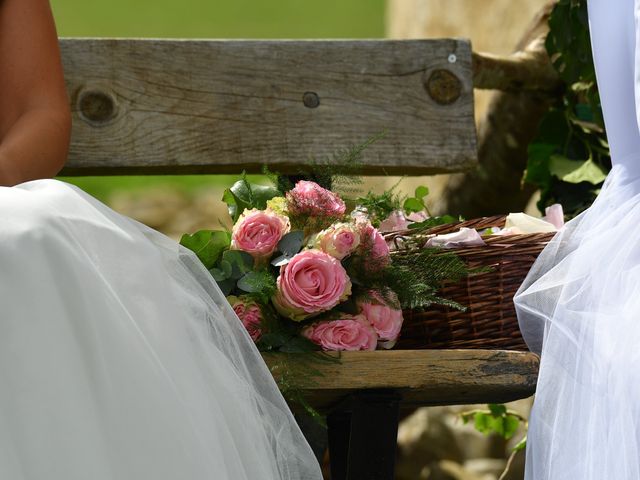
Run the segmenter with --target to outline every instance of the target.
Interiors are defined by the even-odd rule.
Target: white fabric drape
[[[320,480],[320,468],[255,346],[213,280],[194,255],[165,236],[115,212],[72,185],[56,180],[39,180],[0,190],[0,480]]]
[[[526,480],[640,480],[640,107],[639,0],[588,0],[588,8],[593,54],[606,127],[611,149],[613,167],[594,203],[564,226],[541,253],[514,297],[514,302],[523,334],[531,350],[541,353],[541,368],[531,417],[526,457]]]

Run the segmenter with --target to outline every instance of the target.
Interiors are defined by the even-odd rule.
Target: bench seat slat
[[[292,41],[91,39],[61,39],[61,48],[74,119],[71,153],[64,174],[77,175],[168,173],[228,173],[259,170],[265,162],[281,173],[293,173],[313,155],[320,158],[386,130],[388,135],[365,151],[364,160],[366,173],[424,174],[463,171],[477,163],[470,42],[465,39]]]
[[[304,362],[300,362],[277,353],[264,353],[263,357],[270,367],[284,363],[293,375],[288,379],[301,390],[311,405],[320,409],[326,409],[335,405],[349,394],[357,390],[378,389],[397,389],[402,395],[401,405],[407,407],[415,406],[506,402],[531,396],[535,390],[540,357],[529,352],[490,350],[378,350],[371,352],[342,352],[342,363],[312,363],[313,367],[321,371],[323,376],[310,378],[304,375]],[[282,367],[272,371],[277,378]]]

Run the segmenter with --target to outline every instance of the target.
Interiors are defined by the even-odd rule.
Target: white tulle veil
[[[530,422],[526,459],[526,480],[640,480],[640,116],[640,47],[639,8],[637,0],[589,0],[588,7],[593,52],[606,126],[611,146],[613,165],[594,203],[586,210],[566,223],[541,253],[514,297],[514,303],[523,335],[531,349],[542,355],[536,396]]]

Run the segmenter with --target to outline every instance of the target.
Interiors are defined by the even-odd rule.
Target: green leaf
[[[284,256],[289,257],[293,257],[299,252],[303,245],[304,235],[303,231],[292,231],[283,236],[278,245],[278,249]]]
[[[231,294],[236,285],[236,281],[232,279],[228,278],[224,280],[217,282],[218,286],[221,290],[223,294],[223,295],[227,296]]]
[[[209,270],[209,271],[213,277],[216,281],[217,282],[221,282],[226,280],[229,279],[230,275],[231,266],[226,262],[221,262],[221,267],[223,263],[224,264],[228,265],[229,269],[229,273],[225,272],[225,270],[221,268],[215,268],[215,267]]]
[[[263,185],[251,183],[246,179],[246,174],[243,173],[242,178],[233,184],[229,189],[225,190],[222,200],[227,203],[229,214],[235,223],[245,209],[250,209],[254,208],[261,209],[265,209],[267,201],[281,194],[276,187],[272,185]]]
[[[269,332],[262,335],[259,342],[270,349],[278,349],[292,338],[291,334],[283,332]]]
[[[229,265],[228,277],[237,280],[241,278],[248,272],[252,271],[254,266],[254,258],[246,252],[238,250],[228,250],[223,253],[221,264],[226,263]]]
[[[482,433],[487,434],[492,431],[491,423],[493,418],[488,414],[479,412],[475,414],[474,425],[477,430]]]
[[[285,342],[279,349],[281,352],[292,353],[303,353],[310,352],[318,350],[318,346],[305,337],[299,336],[294,336]]]
[[[525,182],[538,186],[542,186],[549,183],[551,175],[549,171],[550,158],[558,148],[556,145],[544,143],[533,143],[528,146],[528,162],[524,177]]]
[[[517,431],[520,424],[519,418],[513,415],[506,415],[503,419],[503,424],[504,424],[503,428],[504,434],[503,433],[504,438],[508,440],[513,437]]]
[[[418,186],[415,190],[415,197],[418,199],[422,199],[429,194],[429,190],[428,187],[424,186]]]
[[[229,232],[223,231],[202,230],[192,234],[184,234],[180,240],[180,244],[193,251],[202,262],[207,269],[212,269],[222,254],[224,250],[228,249],[231,241],[231,236]]]
[[[403,206],[404,210],[409,213],[416,212],[420,212],[425,209],[425,205],[421,199],[415,198],[410,197],[405,200]]]
[[[493,416],[501,416],[506,414],[507,410],[506,406],[501,404],[489,404],[488,407]]]
[[[562,180],[569,183],[579,183],[585,181],[593,184],[597,184],[603,181],[606,177],[606,173],[596,164],[590,159],[582,161],[571,160],[561,155],[552,155],[550,160],[550,172],[557,177]]]
[[[272,274],[265,270],[261,270],[257,271],[251,271],[245,274],[237,283],[238,288],[248,293],[256,294],[262,299],[263,303],[267,303],[276,290],[276,281]]]

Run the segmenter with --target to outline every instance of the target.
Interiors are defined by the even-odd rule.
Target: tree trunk
[[[493,214],[524,210],[535,188],[527,185],[522,189],[520,184],[527,160],[527,146],[535,136],[539,122],[563,87],[549,60],[544,44],[548,31],[548,17],[556,2],[547,0],[521,0],[515,4],[510,0],[492,0],[490,4],[463,0],[388,0],[387,27],[389,37],[402,38],[455,36],[471,37],[474,50],[474,77],[479,166],[468,172],[423,179],[421,183],[427,184],[432,192],[431,209],[434,214],[461,214],[468,218]],[[503,50],[505,45],[514,44],[520,38],[511,54]],[[532,16],[537,13],[526,29],[523,20]]]
[[[535,138],[540,121],[549,108],[554,96],[558,94],[560,85],[556,76],[547,74],[550,64],[544,44],[548,31],[548,18],[556,1],[547,4],[536,17],[518,45],[511,58],[529,58],[527,65],[536,73],[530,76],[539,80],[547,75],[548,88],[544,88],[544,82],[539,88],[520,91],[496,92],[490,102],[485,116],[478,124],[478,148],[479,164],[477,168],[465,173],[451,175],[443,193],[446,199],[442,209],[453,214],[460,214],[467,218],[496,214],[523,211],[536,188],[532,185],[520,185],[528,159],[527,150],[528,144]],[[493,75],[508,84],[509,78],[502,75]],[[517,71],[521,75],[526,68]]]

